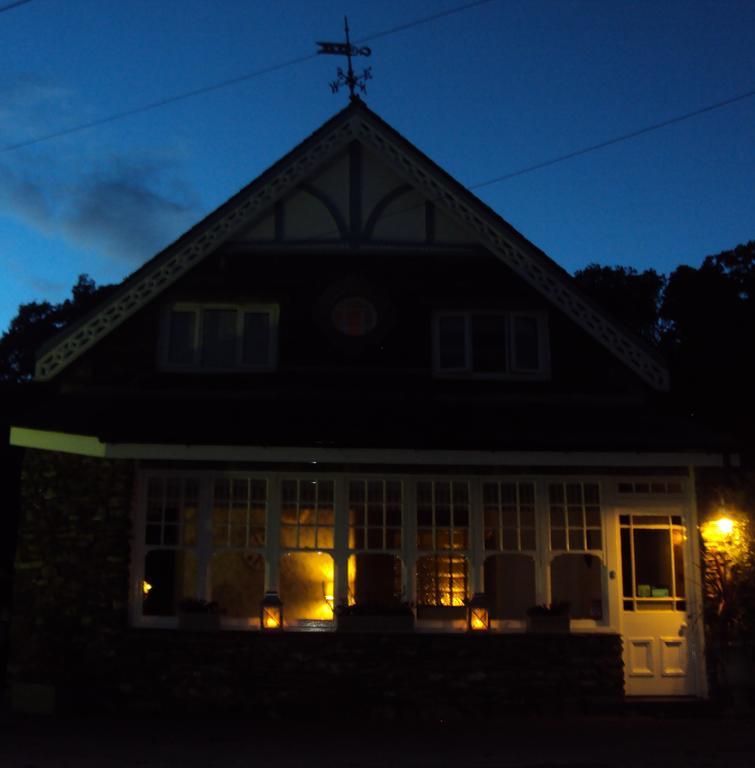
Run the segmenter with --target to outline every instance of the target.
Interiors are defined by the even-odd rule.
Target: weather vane
[[[352,56],[359,56],[369,57],[371,53],[371,48],[353,46],[350,41],[348,19],[344,16],[346,43],[330,42],[316,42],[320,49],[317,54],[346,55],[348,63],[346,74],[339,66],[337,70],[338,78],[330,83],[332,93],[337,93],[341,86],[346,85],[349,90],[351,101],[360,97],[354,91],[358,88],[361,92],[366,93],[366,81],[372,78],[370,66],[365,69],[360,75],[355,75],[352,66]]]

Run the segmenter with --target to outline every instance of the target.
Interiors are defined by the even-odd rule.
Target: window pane
[[[222,615],[233,617],[253,618],[259,615],[261,601],[264,594],[264,560],[261,555],[244,552],[228,551],[212,555],[210,573],[212,586],[211,599],[219,604]]]
[[[491,619],[526,619],[526,610],[535,604],[535,563],[532,557],[516,554],[506,554],[489,557],[485,560],[484,572],[485,596],[489,607]]]
[[[440,556],[432,555],[418,558],[417,563],[417,603],[421,606],[463,606],[466,597],[467,583],[467,563],[466,558],[457,556]]]
[[[171,311],[170,316],[168,363],[182,365],[192,364],[194,360],[195,313],[191,311]]]
[[[176,615],[178,604],[183,598],[197,598],[197,559],[193,552],[163,549],[150,551],[146,554],[144,566],[144,581],[142,590],[143,598],[142,611],[145,616],[167,616]]]
[[[332,556],[314,552],[310,553],[297,552],[283,555],[280,560],[280,595],[284,605],[285,625],[294,625],[309,621],[333,621],[333,610],[326,597],[333,595],[334,566]]]
[[[554,558],[551,566],[552,598],[553,603],[570,603],[570,618],[589,618],[598,619],[602,618],[602,589],[601,564],[596,556],[565,554]]]
[[[441,316],[438,321],[439,365],[440,369],[466,369],[466,318],[462,316]]]
[[[506,352],[506,318],[502,315],[474,315],[472,321],[473,367],[475,371],[484,372],[503,372],[507,371]]]
[[[219,310],[211,309],[203,312],[203,320],[202,361],[204,367],[213,368],[222,368],[233,367],[236,362],[236,310]]]
[[[516,316],[513,318],[514,328],[514,362],[516,370],[525,371],[537,371],[540,367],[538,343],[538,323],[536,317]]]
[[[243,343],[242,348],[242,361],[244,365],[263,367],[270,365],[270,343],[271,339],[270,326],[270,315],[266,312],[244,313]]]
[[[349,585],[355,604],[378,607],[394,605],[401,599],[401,562],[397,556],[384,554],[363,553],[350,556],[349,571],[353,576],[353,584]]]
[[[637,597],[668,597],[672,595],[672,581],[670,531],[659,529],[634,529],[634,546],[636,591]]]

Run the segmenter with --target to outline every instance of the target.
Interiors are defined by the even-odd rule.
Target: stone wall
[[[103,655],[99,649],[86,660],[87,673],[81,690],[65,692],[65,709],[96,709],[148,714],[243,712],[259,717],[317,720],[369,719],[434,720],[493,716],[505,712],[557,712],[619,705],[624,695],[620,637],[612,634],[490,634],[473,636],[437,633],[378,634],[300,633],[265,634],[246,632],[181,633],[164,630],[134,630],[112,643]]]
[[[122,636],[128,627],[128,593],[133,467],[131,462],[102,460],[54,452],[27,450],[22,467],[17,551],[15,564],[8,678],[11,685],[67,686],[75,682],[79,663],[88,648],[100,646],[109,636]]]
[[[435,720],[466,716],[492,716],[501,711],[539,710],[620,702],[624,693],[620,637],[609,634],[489,634],[481,636],[433,633],[378,635],[325,633],[189,632],[129,628],[128,624],[129,544],[131,532],[132,464],[28,450],[23,468],[19,544],[16,562],[10,676],[14,704],[19,709],[172,715],[178,713],[247,712],[257,717],[418,719]]]

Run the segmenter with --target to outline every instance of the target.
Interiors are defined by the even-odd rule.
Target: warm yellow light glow
[[[487,629],[487,624],[483,618],[474,611],[471,617],[471,630],[483,630]]]
[[[149,593],[152,588],[151,584],[145,580],[142,583],[143,596],[144,595],[145,596]]]
[[[281,595],[286,606],[286,624],[294,624],[300,620],[332,621],[334,617],[334,563],[331,556],[322,552],[295,552],[284,555],[281,562]]]
[[[281,625],[280,622],[280,615],[277,609],[274,612],[266,609],[264,615],[263,621],[265,629],[279,629]]]
[[[700,526],[700,530],[707,552],[724,555],[733,562],[738,562],[748,555],[750,538],[748,534],[746,521],[723,514],[717,518],[707,521]]]
[[[722,517],[713,522],[717,527],[722,535],[727,536],[733,532],[734,528],[734,521],[726,517]]]

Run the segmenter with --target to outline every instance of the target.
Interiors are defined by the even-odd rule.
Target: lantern
[[[260,614],[260,627],[262,631],[281,631],[283,628],[283,604],[277,593],[273,591],[267,591],[261,601]]]
[[[473,597],[467,601],[467,631],[474,632],[488,631],[490,627],[490,621],[489,612],[484,594],[480,593],[475,593]]]

